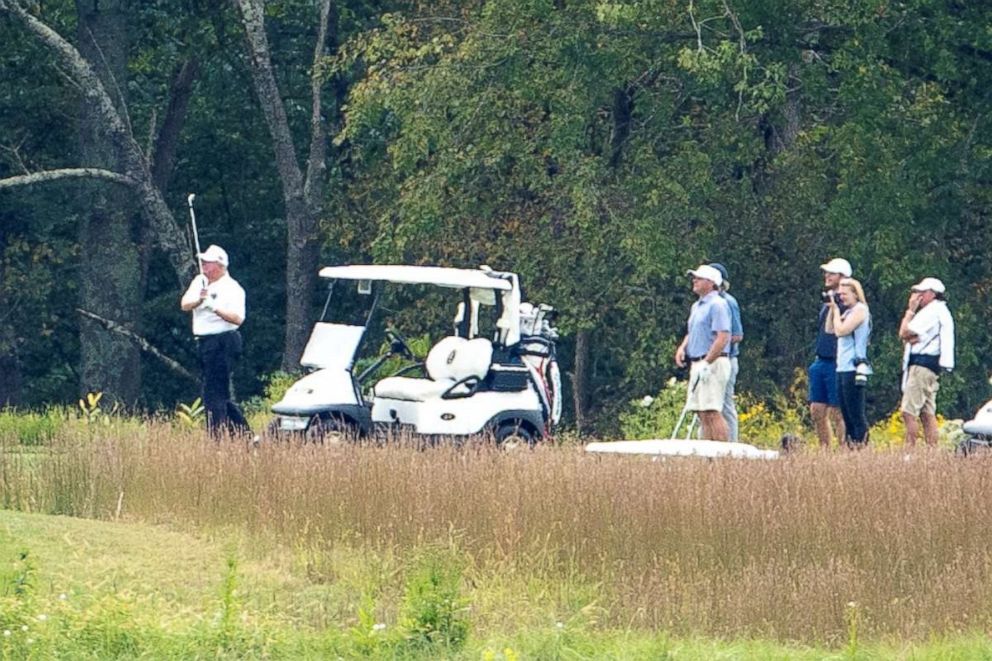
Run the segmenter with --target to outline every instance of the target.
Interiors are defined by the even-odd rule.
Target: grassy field
[[[982,495],[988,492],[992,460],[955,458],[947,452],[808,453],[775,462],[650,461],[586,456],[573,446],[503,454],[482,446],[437,449],[218,444],[160,422],[140,425],[74,426],[28,448],[8,436],[0,444],[0,598],[1,658],[91,657],[424,658],[992,658],[987,633],[992,625],[992,521]]]

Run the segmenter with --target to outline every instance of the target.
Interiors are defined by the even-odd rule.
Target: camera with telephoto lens
[[[868,377],[870,373],[870,366],[867,360],[863,358],[855,360],[855,372],[854,383],[858,386],[866,386],[868,381]]]

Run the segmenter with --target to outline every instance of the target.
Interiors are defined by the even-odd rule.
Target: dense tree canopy
[[[249,292],[248,356],[238,378],[243,393],[258,392],[261,376],[279,367],[300,335],[286,332],[286,313],[305,315],[316,292],[290,291],[303,305],[286,308],[287,265],[299,267],[307,226],[294,219],[293,167],[306,169],[306,217],[322,243],[320,263],[379,261],[473,266],[481,263],[521,272],[527,296],[560,308],[565,363],[575,395],[571,421],[608,430],[626,401],[655,390],[675,371],[671,356],[692,297],[683,272],[703,260],[726,263],[746,320],[739,388],[765,398],[791,385],[810,358],[818,302],[819,264],[835,254],[849,258],[865,285],[874,316],[872,414],[887,415],[898,403],[898,320],[911,283],[928,274],[944,278],[958,326],[959,370],[943,382],[940,408],[956,417],[969,414],[987,394],[989,326],[982,316],[992,281],[989,239],[992,11],[983,4],[937,0],[842,2],[838,0],[641,2],[511,0],[376,3],[332,2],[322,20],[319,1],[232,2],[230,7],[163,1],[130,7],[128,17],[142,32],[127,48],[127,99],[135,137],[156,132],[176,65],[194,59],[199,67],[164,198],[178,219],[186,191],[198,192],[207,239],[229,247],[234,271]],[[7,376],[0,397],[31,405],[70,398],[79,384],[79,318],[73,311],[86,271],[76,227],[89,205],[86,190],[119,184],[97,181],[0,189],[3,313],[0,317],[0,367]],[[82,121],[81,96],[52,55],[7,10],[0,31],[8,46],[0,56],[1,179],[78,163],[73,129]],[[192,354],[163,245],[151,251],[139,328],[155,345],[190,365]],[[178,383],[147,357],[139,402],[156,407],[190,397],[196,386]],[[252,7],[260,9],[278,90],[258,93],[258,59],[242,23]],[[54,2],[29,10],[69,38],[77,21],[73,4]],[[284,108],[287,132],[281,139],[273,131],[272,102]],[[330,137],[325,152],[313,151],[322,130]]]

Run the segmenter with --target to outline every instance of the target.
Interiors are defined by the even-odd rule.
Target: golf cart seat
[[[455,336],[441,339],[428,353],[424,365],[428,378],[415,378],[398,376],[388,377],[378,382],[374,388],[375,397],[420,402],[443,396],[456,397],[471,394],[474,385],[486,376],[491,364],[493,351],[491,342],[484,338],[467,339]]]

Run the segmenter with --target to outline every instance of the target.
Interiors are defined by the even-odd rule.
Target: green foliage
[[[40,412],[21,411],[11,408],[0,409],[0,439],[12,441],[16,444],[27,446],[41,446],[46,444],[56,436],[65,423],[65,413],[60,409],[52,407]]]
[[[388,649],[397,645],[398,639],[394,633],[387,633],[386,624],[376,621],[374,600],[366,594],[362,599],[358,612],[358,623],[349,629],[350,642],[354,647],[357,654],[364,657],[374,658],[378,656],[385,656]]]
[[[465,644],[469,630],[467,602],[462,593],[463,561],[450,549],[435,548],[423,551],[416,560],[407,577],[401,617],[401,625],[411,643],[438,646],[443,649],[456,650]]]
[[[765,447],[778,448],[783,437],[787,435],[810,439],[815,436],[809,416],[807,399],[808,385],[805,371],[799,368],[793,372],[793,379],[786,390],[769,398],[768,402],[747,394],[738,394],[736,400],[739,423],[739,436],[742,441]]]
[[[625,439],[637,440],[646,439],[671,438],[685,404],[687,395],[687,382],[676,380],[673,376],[655,396],[648,395],[641,399],[630,402],[626,410],[620,413],[621,433]],[[687,431],[684,426],[679,432],[684,435]],[[687,425],[691,420],[691,416],[682,424]]]
[[[32,595],[36,570],[33,560],[28,550],[23,550],[17,553],[17,560],[9,576],[0,575],[0,594],[5,595],[10,594],[21,600],[26,600]]]
[[[219,645],[223,648],[229,648],[233,643],[236,625],[236,619],[239,608],[236,591],[238,576],[238,565],[237,558],[232,555],[227,558],[226,569],[220,595],[220,608],[218,628]]]
[[[399,355],[394,355],[389,358],[373,373],[368,376],[366,382],[362,385],[369,386],[374,385],[376,380],[395,373],[414,364],[411,360]],[[425,333],[411,338],[407,338],[408,345],[417,362],[423,362],[432,345],[430,335]],[[360,375],[374,363],[380,356],[384,355],[390,351],[390,343],[387,338],[382,344],[377,355],[373,356],[362,357],[356,361],[353,371],[356,376]]]
[[[852,659],[857,657],[859,650],[859,632],[861,625],[862,614],[861,609],[857,603],[852,601],[847,604],[845,608],[845,619],[847,623],[847,644],[845,648],[845,656]]]
[[[103,394],[102,392],[89,392],[85,397],[78,400],[78,404],[81,419],[87,424],[94,424],[98,423],[109,424],[110,418],[103,410],[100,405]]]
[[[899,342],[894,336],[908,285],[926,274],[944,278],[958,326],[958,371],[942,380],[940,408],[951,418],[967,417],[989,396],[984,351],[992,339],[984,316],[992,283],[992,239],[986,231],[992,206],[992,117],[988,114],[990,6],[980,2],[853,3],[759,0],[735,6],[724,2],[524,2],[497,0],[481,3],[335,2],[331,50],[316,66],[325,83],[325,120],[333,133],[323,227],[323,262],[380,261],[471,266],[483,263],[520,272],[529,298],[553,303],[561,312],[563,370],[573,372],[577,332],[588,333],[593,353],[584,374],[587,414],[604,433],[624,426],[617,414],[636,393],[653,392],[674,373],[670,358],[692,299],[681,273],[705,259],[727,264],[746,323],[739,390],[770,411],[793,411],[776,400],[811,357],[820,282],[817,266],[833,254],[850,258],[869,295],[876,326],[870,355],[877,370],[869,402],[872,421],[885,420],[898,400]],[[285,234],[285,215],[266,130],[228,6],[219,3],[197,11],[172,3],[136,3],[128,10],[137,33],[128,57],[127,105],[137,135],[154,135],[176,65],[194,53],[201,67],[167,200],[196,189],[203,201],[203,241],[225,244],[249,295],[246,354],[235,376],[239,393],[258,396],[281,355],[285,271],[277,255]],[[28,189],[0,195],[0,298],[8,304],[0,324],[0,372],[8,374],[13,401],[29,405],[74,401],[77,395],[79,222],[89,203],[79,187],[52,185],[39,194]],[[0,152],[0,178],[73,162],[75,95],[49,57],[15,22],[4,21],[0,110],[11,148]],[[288,0],[265,5],[284,98],[299,99],[309,91],[315,29],[313,3]],[[175,279],[153,254],[141,329],[157,345],[187,364],[196,360],[192,342],[177,330]],[[190,397],[188,386],[146,360],[142,404],[167,410]],[[76,28],[72,4],[42,3],[36,13],[67,35]],[[311,119],[307,103],[286,103],[293,140],[301,147]],[[759,436],[779,432],[769,413],[749,418]],[[783,429],[802,421],[782,418]]]
[[[176,417],[185,427],[197,427],[201,426],[205,418],[205,408],[201,398],[197,397],[194,401],[189,404],[181,403],[177,406]]]
[[[984,38],[934,3],[893,8],[759,2],[740,7],[705,1],[688,8],[659,4],[568,3],[562,7],[493,1],[476,15],[468,14],[458,33],[411,13],[395,14],[345,48],[347,62],[367,62],[367,72],[353,87],[341,140],[350,143],[357,164],[355,188],[375,204],[356,211],[354,222],[380,221],[371,245],[383,260],[509,263],[523,274],[529,294],[560,306],[565,330],[591,329],[595,353],[589,383],[595,408],[609,416],[630,393],[652,389],[671,374],[670,353],[662,352],[680,332],[691,295],[678,274],[705,258],[727,263],[744,310],[746,330],[741,388],[773,406],[772,396],[789,388],[794,370],[809,360],[817,310],[818,264],[832,253],[849,256],[871,292],[876,321],[875,363],[897,365],[900,346],[890,338],[906,284],[928,271],[963,283],[990,280],[976,219],[988,211],[988,196],[977,183],[987,171],[974,129],[987,123],[975,82],[989,76],[951,43]],[[964,383],[982,378],[971,347],[986,346],[985,326],[968,312],[962,334],[984,334],[961,344]],[[896,395],[895,379],[881,371],[873,417],[887,414]],[[904,64],[910,53],[934,52],[934,62],[958,59],[939,82],[927,78],[927,60]],[[977,405],[978,399],[951,379],[946,400],[957,416]],[[974,236],[967,246],[952,237]],[[964,66],[971,78],[953,72]]]
[[[261,377],[261,381],[264,385],[262,394],[249,399],[242,405],[246,415],[262,417],[270,414],[272,405],[280,401],[294,382],[300,378],[299,374],[277,370]]]

